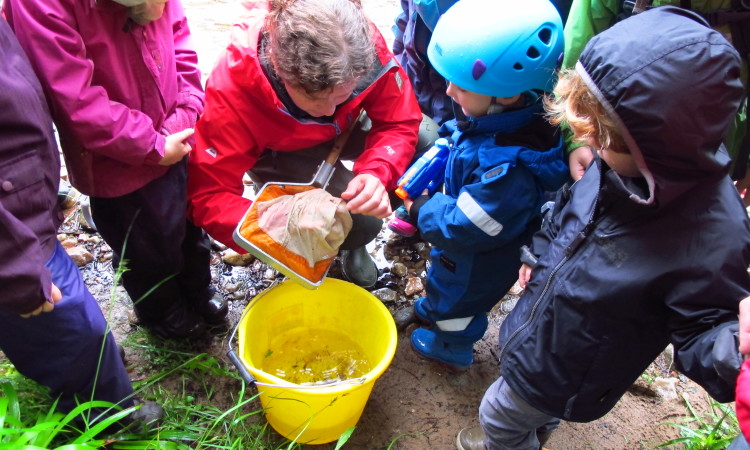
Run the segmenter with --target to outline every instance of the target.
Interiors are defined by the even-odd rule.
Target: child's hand
[[[159,162],[160,165],[167,166],[172,165],[182,160],[193,148],[185,141],[194,134],[194,129],[189,128],[173,134],[166,137],[164,156]]]
[[[741,301],[739,305],[739,350],[742,355],[750,355],[750,297],[747,297]]]
[[[347,201],[347,209],[352,213],[368,215],[380,218],[384,218],[390,215],[392,211],[388,194],[385,188],[378,178],[370,174],[361,174],[354,177],[349,183],[346,190],[341,194],[341,198]]]
[[[61,301],[62,297],[62,294],[58,287],[52,282],[51,287],[50,298],[44,302],[37,308],[33,311],[29,313],[25,314],[21,314],[21,318],[27,318],[38,315],[41,313],[51,312],[54,308],[55,304]]]
[[[519,270],[519,274],[518,283],[523,289],[525,289],[528,281],[530,280],[532,268],[528,265],[524,263]]]
[[[582,177],[594,158],[592,148],[588,146],[583,146],[577,148],[570,153],[568,159],[570,174],[574,181],[578,181]]]
[[[403,199],[404,207],[406,209],[407,213],[409,213],[412,205],[413,204],[413,200],[409,197],[405,197],[407,198]]]
[[[410,209],[414,201],[411,197],[406,197],[403,201],[405,209],[406,209],[407,213],[411,213]],[[429,191],[426,189],[420,194],[424,196],[429,195]]]

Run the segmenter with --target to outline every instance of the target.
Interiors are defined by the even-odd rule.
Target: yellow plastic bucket
[[[291,280],[287,280],[261,293],[248,305],[238,326],[239,360],[256,379],[256,384],[267,421],[282,436],[303,444],[323,444],[337,440],[343,432],[356,425],[363,411],[375,382],[389,366],[394,356],[397,344],[397,330],[391,314],[379,299],[360,287],[344,281],[328,278],[315,290],[308,289]],[[323,386],[313,386],[293,384],[262,370],[264,359],[273,351],[272,347],[284,333],[304,333],[310,330],[324,330],[344,335],[348,342],[354,342],[371,369],[360,377]]]

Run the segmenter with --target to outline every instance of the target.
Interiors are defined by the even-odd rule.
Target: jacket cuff
[[[413,223],[416,224],[418,223],[419,212],[421,208],[430,198],[428,195],[422,195],[414,199],[411,207],[409,211],[409,215]]]
[[[156,133],[156,137],[153,145],[151,150],[146,154],[144,161],[144,165],[158,165],[160,160],[163,158],[165,150],[165,144],[166,140],[165,137],[158,133]]]
[[[739,340],[738,336],[739,330],[739,325],[737,321],[726,326],[717,333],[712,350],[713,364],[714,368],[718,374],[725,382],[734,385],[743,362],[743,357],[738,350],[739,346]]]
[[[538,258],[533,253],[529,247],[524,244],[520,249],[520,259],[521,263],[525,264],[533,268],[538,262]]]

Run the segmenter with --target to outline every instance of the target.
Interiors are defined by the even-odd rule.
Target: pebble
[[[66,248],[66,251],[71,258],[78,267],[82,267],[93,261],[94,257],[89,251],[84,248],[80,247],[72,247],[70,248]]]
[[[398,300],[398,293],[390,288],[381,288],[371,292],[372,294],[384,303],[390,303],[394,302]]]
[[[397,276],[402,278],[407,275],[408,271],[408,269],[406,265],[402,263],[398,262],[395,262],[391,268],[391,273],[392,273]]]
[[[679,380],[678,378],[671,378],[657,377],[654,381],[652,387],[659,396],[664,399],[669,400],[673,400],[679,398],[676,390],[676,386]]]
[[[62,247],[66,249],[71,249],[77,246],[78,244],[77,240],[73,238],[68,237],[62,241],[61,242]]]
[[[397,311],[393,315],[394,321],[398,330],[400,331],[406,328],[410,324],[416,321],[416,316],[413,307],[410,306]]]
[[[248,253],[240,255],[232,249],[227,249],[222,258],[223,262],[231,266],[246,266],[250,264],[255,258],[254,256]]]
[[[404,289],[404,294],[407,296],[411,296],[424,290],[424,286],[420,277],[411,276],[407,278],[407,283]]]

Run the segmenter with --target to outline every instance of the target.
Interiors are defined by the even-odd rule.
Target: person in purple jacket
[[[3,11],[33,66],[45,91],[59,135],[71,182],[81,192],[90,196],[93,218],[99,232],[115,253],[115,267],[124,264],[123,284],[133,302],[140,322],[164,338],[189,338],[202,335],[208,324],[224,322],[227,311],[226,301],[210,287],[210,246],[206,233],[186,219],[186,156],[190,151],[193,128],[203,109],[203,93],[197,61],[185,16],[179,0],[82,0],[73,2],[61,0],[4,0]]]
[[[41,87],[27,59],[7,23],[0,17],[0,104],[0,252],[3,256],[0,270],[0,348],[22,374],[49,388],[53,397],[59,397],[58,409],[68,413],[80,402],[99,400],[117,403],[124,408],[134,405],[133,389],[114,340],[97,302],[85,286],[80,272],[57,240],[57,230],[62,221],[62,215],[56,204],[60,167],[60,159],[54,136],[52,121]],[[145,413],[163,415],[160,405],[149,403],[132,414],[142,419]]]

